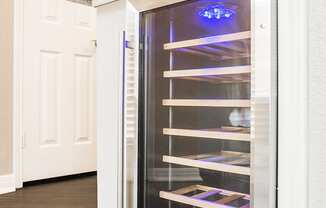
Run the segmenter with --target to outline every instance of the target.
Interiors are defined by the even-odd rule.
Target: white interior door
[[[23,153],[23,182],[93,171],[96,170],[95,110],[94,82],[95,70],[95,46],[93,40],[95,40],[95,26],[96,10],[90,7],[62,0],[24,0],[24,52],[23,95],[23,126],[24,130]]]

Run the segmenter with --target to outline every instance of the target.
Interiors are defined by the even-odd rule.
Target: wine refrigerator
[[[276,89],[273,69],[268,70],[264,65],[255,64],[257,59],[271,65],[273,61],[254,49],[271,50],[266,40],[257,33],[252,14],[259,12],[250,0],[226,0],[222,1],[202,0],[194,0],[174,4],[140,13],[140,63],[139,102],[138,177],[137,208],[190,208],[194,207],[207,208],[255,208],[274,207],[277,195],[276,184]],[[258,29],[265,30],[268,25],[260,24]]]

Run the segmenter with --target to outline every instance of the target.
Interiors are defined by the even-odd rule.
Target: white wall
[[[309,117],[308,142],[308,186],[309,196],[308,198],[309,208],[324,208],[326,205],[326,196],[325,198],[326,190],[326,12],[326,4],[325,0],[310,0],[308,8],[309,8],[308,14],[309,20],[308,25],[309,31],[308,35],[309,47],[308,49],[309,53],[309,66],[308,77],[309,81],[308,98],[308,113]]]
[[[12,173],[12,110],[12,67],[13,25],[13,0],[1,0],[0,3],[0,175],[7,175]]]
[[[278,82],[279,92],[278,96],[279,102],[279,110],[278,119],[279,123],[278,130],[278,201],[279,208],[308,208],[307,203],[307,198],[308,194],[307,187],[307,146],[308,142],[307,133],[307,76],[307,67],[308,69],[307,58],[307,0],[280,0],[278,3],[278,54],[279,58],[278,63],[278,70],[279,78]]]
[[[279,135],[279,208],[324,208],[326,203],[326,109],[326,12],[326,4],[325,0],[288,0],[279,2],[279,78],[280,96]]]

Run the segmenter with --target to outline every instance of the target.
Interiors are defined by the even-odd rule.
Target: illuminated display
[[[230,8],[226,8],[224,5],[220,4],[218,5],[216,5],[208,7],[203,9],[199,12],[199,16],[204,17],[210,19],[219,19],[217,20],[224,18],[230,18],[236,13],[235,10],[234,10]]]

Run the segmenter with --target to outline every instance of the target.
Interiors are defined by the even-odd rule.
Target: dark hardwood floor
[[[96,176],[80,176],[78,177],[70,178],[63,180],[48,181],[46,182],[29,184],[22,189],[14,193],[4,195],[0,195],[0,208],[97,208],[97,193]]]

